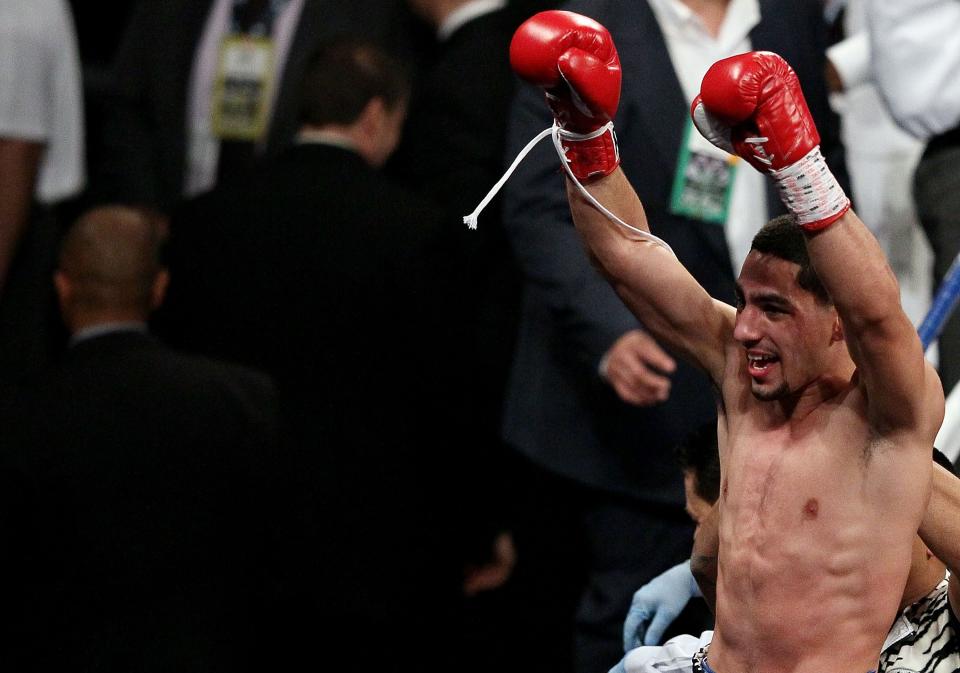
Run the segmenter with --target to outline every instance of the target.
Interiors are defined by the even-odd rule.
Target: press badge
[[[270,97],[273,74],[274,42],[267,38],[237,35],[224,38],[221,46],[212,107],[212,127],[215,134],[222,139],[255,141],[261,138],[265,130],[269,113]]]
[[[693,129],[692,121],[688,120],[676,168],[669,210],[673,214],[721,225],[725,224],[727,220],[736,166],[739,159],[714,146]]]

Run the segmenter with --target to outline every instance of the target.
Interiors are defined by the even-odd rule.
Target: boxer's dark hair
[[[832,304],[832,301],[812,266],[806,247],[805,235],[792,215],[788,214],[776,217],[765,224],[753,238],[751,249],[764,254],[768,254],[800,266],[797,276],[797,281],[800,287],[812,293],[821,303]]]
[[[695,492],[700,497],[712,504],[719,498],[721,477],[717,432],[717,423],[715,419],[700,426],[687,435],[674,449],[681,468],[684,472],[692,472],[696,478]]]
[[[358,119],[366,105],[373,99],[379,97],[390,111],[410,97],[410,80],[408,67],[374,42],[356,37],[341,37],[319,46],[309,59],[301,85],[300,122],[314,126],[333,124],[349,125]]]

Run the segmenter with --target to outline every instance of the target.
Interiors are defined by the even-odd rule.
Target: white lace
[[[769,167],[772,166],[772,162],[775,157],[767,154],[763,145],[769,141],[769,137],[749,137],[744,139],[746,143],[750,144],[754,146],[754,158]]]
[[[554,132],[555,126],[550,128],[545,129],[536,136],[521,150],[503,175],[488,192],[472,213],[463,217],[463,221],[471,229],[477,229],[479,215],[486,207],[499,191],[529,152],[543,139]]]
[[[562,144],[563,139],[578,141],[594,139],[609,131],[613,135],[613,122],[609,123],[588,134],[578,134],[562,129],[555,123],[549,128],[543,130],[522,149],[505,173],[490,190],[473,212],[463,218],[464,223],[471,229],[477,229],[479,215],[499,191],[529,152],[542,140],[549,135],[561,160],[564,170],[584,197],[589,202],[611,221],[637,234],[640,238],[657,244],[676,256],[672,249],[665,241],[649,232],[628,224],[599,203],[593,195],[589,193],[569,168],[570,161]]]

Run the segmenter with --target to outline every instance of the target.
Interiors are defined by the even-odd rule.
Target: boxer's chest
[[[773,535],[790,534],[816,536],[819,528],[828,523],[835,524],[862,513],[860,501],[869,472],[869,456],[871,441],[866,424],[855,415],[834,409],[831,416],[812,418],[806,427],[763,428],[747,419],[740,423],[729,435],[722,451],[723,474],[720,498],[725,518],[739,539],[746,541],[754,539],[758,545]]]

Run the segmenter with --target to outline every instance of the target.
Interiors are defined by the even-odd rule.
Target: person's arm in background
[[[35,184],[40,160],[43,154],[44,144],[40,142],[7,137],[3,137],[0,130],[0,301],[2,301],[4,285],[20,240],[28,225]],[[1,93],[0,97],[7,97]]]
[[[4,25],[0,26],[0,63],[4,64],[0,71],[0,297],[19,243],[28,224],[40,162],[49,132],[50,91],[45,84],[49,81],[50,57],[44,37],[32,30],[25,11],[15,8],[5,8],[2,17]]]
[[[545,298],[548,308],[564,332],[563,346],[585,377],[596,377],[604,360],[606,378],[625,401],[635,404],[653,403],[665,399],[669,391],[669,379],[656,371],[671,372],[674,362],[641,327],[637,320],[610,287],[608,283],[591,265],[580,237],[572,224],[562,176],[558,172],[556,152],[549,143],[542,143],[520,166],[504,189],[504,223],[506,231],[530,292],[535,292]],[[542,90],[523,85],[519,91],[512,108],[507,154],[510,158],[537,133],[552,124],[549,111],[544,104]]]
[[[922,140],[952,129],[960,123],[960,51],[960,3],[955,0],[870,0],[867,4],[867,21],[872,51],[873,76],[894,120],[905,130]]]
[[[870,64],[871,55],[869,37],[866,31],[861,31],[827,48],[827,59],[826,78],[829,90],[833,92],[840,92],[852,89],[871,80],[872,76]]]
[[[960,480],[955,476],[939,465],[934,465],[932,488],[930,500],[918,532],[921,538],[933,554],[945,564],[951,573],[949,599],[954,613],[960,615]]]
[[[704,598],[712,612],[716,612],[716,588],[718,572],[719,542],[719,507],[716,503],[708,514],[699,523],[695,532],[693,550],[691,555],[690,568]]]

